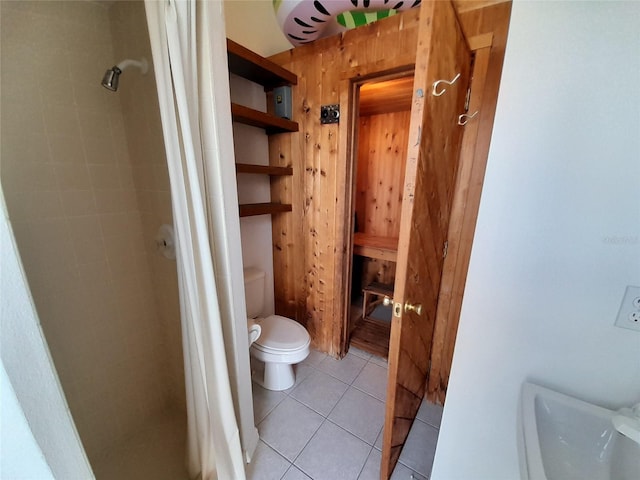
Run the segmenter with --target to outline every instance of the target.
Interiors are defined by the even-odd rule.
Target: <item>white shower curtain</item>
[[[206,198],[207,173],[211,165],[221,161],[216,128],[216,113],[210,97],[202,94],[215,88],[214,77],[203,71],[211,65],[198,66],[198,60],[221,48],[212,48],[212,42],[224,42],[224,27],[220,2],[197,2],[193,0],[145,0],[145,6],[150,36],[170,179],[176,238],[186,382],[188,420],[187,465],[191,478],[231,480],[245,480],[238,426],[234,410],[223,338],[219,292],[224,289],[216,283],[214,259],[210,242],[210,228],[225,229],[223,208],[208,209]],[[215,256],[227,262],[223,245],[215,245]]]

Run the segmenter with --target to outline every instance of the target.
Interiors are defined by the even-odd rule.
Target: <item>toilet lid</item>
[[[256,319],[256,321],[261,327],[261,333],[255,344],[271,349],[278,350],[294,350],[305,346],[310,340],[308,333],[304,327],[295,321],[288,318],[277,315],[272,315],[262,319]]]

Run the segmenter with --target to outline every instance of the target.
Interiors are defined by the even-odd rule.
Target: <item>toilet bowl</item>
[[[302,361],[309,355],[310,338],[307,331],[298,323],[288,318],[276,315],[272,315],[262,319],[258,318],[254,320],[261,328],[261,336],[251,345],[250,352],[255,359],[264,362],[264,372],[262,377],[254,379],[265,388],[271,390],[284,390],[290,388],[295,382],[295,375],[292,366]]]
[[[277,391],[289,389],[295,382],[295,375],[293,365],[303,361],[309,354],[310,337],[305,328],[294,320],[278,315],[272,315],[262,318],[258,316],[264,307],[265,272],[252,268],[244,269],[245,291],[248,319],[248,325],[260,325],[260,334],[250,347],[250,354],[254,359],[264,363],[264,373],[256,372],[253,379],[266,389]]]

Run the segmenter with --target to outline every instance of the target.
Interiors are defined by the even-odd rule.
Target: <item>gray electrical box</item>
[[[284,118],[291,120],[292,116],[292,111],[291,86],[282,86],[280,87],[274,88],[273,93],[275,115],[279,117]]]

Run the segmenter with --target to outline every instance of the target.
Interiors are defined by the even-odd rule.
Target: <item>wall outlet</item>
[[[640,287],[634,286],[627,286],[615,323],[616,326],[633,330],[640,331]]]

